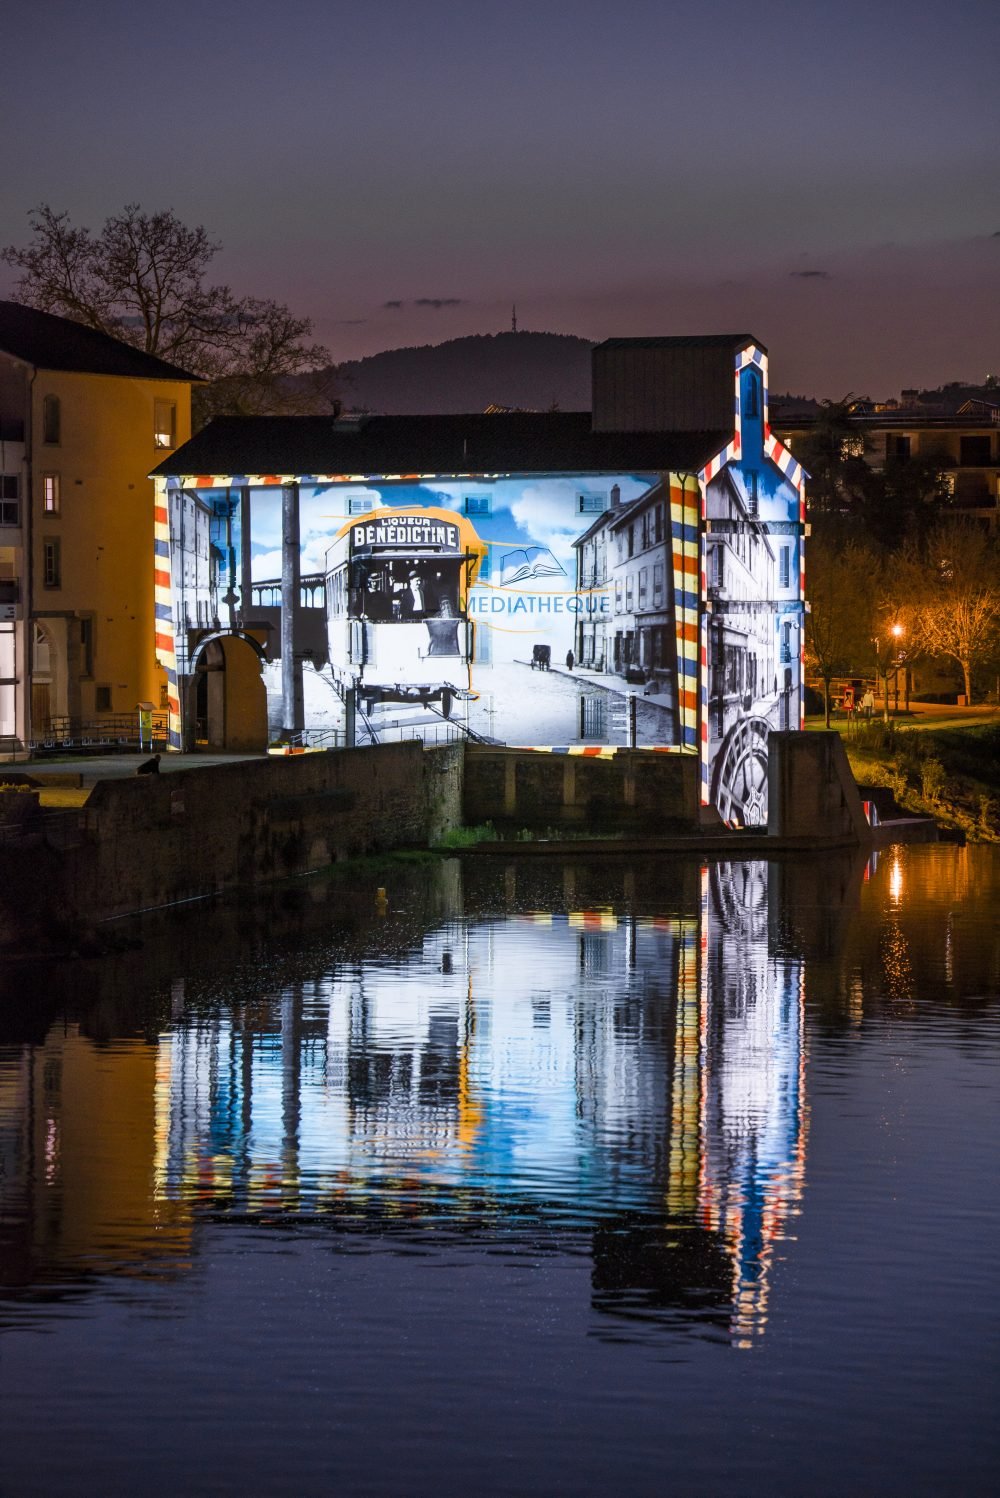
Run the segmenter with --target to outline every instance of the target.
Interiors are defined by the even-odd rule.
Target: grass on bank
[[[836,721],[830,726],[841,734],[853,773],[858,782],[888,787],[903,810],[932,817],[943,825],[960,829],[970,841],[1000,841],[1000,724],[955,715],[906,721],[905,726],[896,718],[886,723],[877,717],[865,723],[846,725]],[[824,728],[821,717],[808,723],[807,728]]]

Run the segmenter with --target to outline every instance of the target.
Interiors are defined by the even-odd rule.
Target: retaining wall
[[[409,846],[424,846],[461,821],[463,752],[461,744],[428,750],[415,741],[372,748],[240,761],[150,776],[101,781],[94,789],[82,814],[78,842],[57,851],[40,840],[0,847],[0,945],[30,942],[59,929],[233,888],[314,871],[350,856]]]
[[[585,826],[593,830],[662,832],[689,830],[698,826],[699,766],[696,756],[643,751],[618,750],[611,759],[471,745],[466,746],[464,805],[466,823],[475,825],[490,821],[499,827],[532,828]]]

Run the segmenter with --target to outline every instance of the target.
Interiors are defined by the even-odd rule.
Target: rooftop
[[[730,431],[684,432],[593,432],[590,412],[514,412],[466,415],[374,416],[346,424],[329,417],[219,417],[155,468],[156,476],[192,477],[212,475],[422,475],[567,473],[698,472],[732,439]]]
[[[0,300],[0,350],[36,368],[156,380],[195,381],[198,377],[170,363],[101,332],[66,318],[34,309],[12,301]]]

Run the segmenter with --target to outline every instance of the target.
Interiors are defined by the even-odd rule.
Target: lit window
[[[157,448],[166,449],[173,449],[176,445],[176,403],[160,400],[154,400],[154,444]]]
[[[788,546],[781,546],[779,550],[779,586],[782,588],[788,588],[790,579],[790,558]]]
[[[47,395],[43,401],[43,441],[47,444],[59,444],[61,440],[61,407],[59,397],[52,395]]]
[[[42,475],[43,511],[50,515],[57,515],[60,511],[60,479],[57,473],[46,473]]]
[[[48,589],[57,589],[61,587],[61,547],[58,539],[48,539],[43,542],[43,586]]]
[[[0,475],[0,526],[18,526],[20,522],[19,489],[19,477],[15,475]]]
[[[491,497],[488,493],[483,495],[466,496],[464,502],[465,515],[470,516],[489,516],[491,512]]]

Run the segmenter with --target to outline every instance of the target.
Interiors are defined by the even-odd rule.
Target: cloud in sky
[[[420,308],[430,308],[436,310],[466,305],[464,299],[455,297],[422,297],[413,300],[412,303],[399,299],[388,300],[382,303],[382,310],[401,310],[409,305]]]

